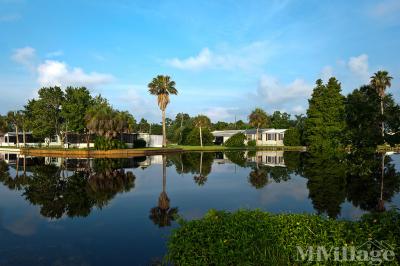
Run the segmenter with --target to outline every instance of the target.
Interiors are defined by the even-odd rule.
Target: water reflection
[[[390,157],[368,150],[359,150],[352,153],[327,154],[274,151],[232,152],[196,152],[175,154],[167,156],[133,158],[127,159],[73,159],[51,158],[29,158],[17,156],[9,156],[0,161],[0,182],[11,190],[20,190],[25,199],[31,203],[40,207],[40,213],[46,217],[57,219],[66,215],[70,217],[87,217],[94,208],[102,208],[110,203],[117,194],[129,192],[135,188],[136,177],[133,172],[134,168],[140,167],[146,171],[151,164],[162,164],[162,190],[158,198],[158,204],[150,209],[149,219],[158,227],[170,226],[178,211],[178,207],[171,207],[171,200],[167,193],[167,168],[174,169],[178,175],[189,175],[198,186],[207,187],[216,165],[222,164],[233,165],[244,171],[248,184],[256,190],[264,190],[272,184],[289,182],[293,177],[301,177],[305,179],[308,197],[317,213],[335,217],[340,217],[344,203],[348,202],[364,211],[383,211],[385,207],[400,190],[400,175]]]
[[[89,215],[93,207],[101,208],[105,206],[113,199],[116,194],[127,192],[134,188],[135,176],[132,172],[124,169],[129,166],[136,167],[137,160],[118,159],[70,160],[59,158],[24,158],[24,170],[26,167],[26,160],[30,161],[29,173],[25,170],[23,175],[19,174],[20,162],[18,156],[13,166],[15,167],[15,178],[10,175],[9,167],[5,161],[0,161],[0,181],[9,188],[23,191],[23,196],[32,204],[40,206],[40,212],[43,216],[56,219],[60,218],[64,215],[71,217],[79,216],[84,217]]]
[[[171,226],[171,221],[175,220],[178,213],[178,208],[175,207],[173,208],[170,207],[170,200],[166,192],[166,166],[167,164],[165,155],[162,155],[162,176],[163,182],[162,191],[158,199],[158,205],[150,210],[150,214],[149,218],[153,221],[154,224],[160,227]]]

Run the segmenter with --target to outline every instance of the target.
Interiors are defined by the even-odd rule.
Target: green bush
[[[143,139],[138,139],[134,141],[133,144],[133,148],[142,148],[146,147],[146,143],[147,144],[145,140]]]
[[[197,146],[201,145],[200,144],[200,140],[199,129],[197,128],[193,128],[186,138],[185,141],[184,145]],[[208,146],[213,145],[214,137],[208,129],[204,128],[203,130],[202,128],[202,138],[203,144],[204,146]]]
[[[119,140],[113,139],[108,139],[104,137],[96,137],[94,145],[96,150],[104,150],[119,149],[123,149],[127,148],[127,145]]]
[[[245,143],[244,142],[246,138],[246,136],[242,133],[237,133],[230,137],[224,144],[224,146],[229,147],[245,147]]]
[[[256,147],[256,140],[251,140],[247,142],[247,146],[252,147]]]
[[[290,128],[285,131],[284,140],[284,145],[287,146],[301,146],[300,132],[299,132],[297,128]]]
[[[256,210],[240,210],[233,213],[211,210],[202,219],[189,221],[179,220],[180,227],[173,231],[168,241],[168,249],[166,260],[176,265],[304,265],[296,261],[298,257],[297,245],[306,250],[310,246],[325,246],[329,252],[329,248],[351,246],[358,247],[370,240],[379,241],[385,241],[386,245],[393,247],[398,261],[400,252],[400,215],[396,210],[378,214],[365,214],[360,221],[355,222],[329,219],[321,216],[306,214],[282,214],[276,215]],[[326,261],[320,265],[339,265],[335,261]],[[398,265],[395,258],[392,265]]]

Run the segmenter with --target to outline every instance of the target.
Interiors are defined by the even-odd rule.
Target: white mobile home
[[[229,138],[238,133],[243,133],[246,137],[246,143],[249,141],[254,140],[258,141],[258,145],[269,146],[283,146],[284,144],[283,142],[286,129],[259,129],[257,134],[257,129],[249,129],[245,130],[233,130],[213,131],[214,139],[215,144],[221,145],[226,142]]]

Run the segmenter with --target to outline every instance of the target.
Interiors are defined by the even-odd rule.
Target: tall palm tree
[[[203,146],[202,133],[202,128],[206,128],[210,126],[211,122],[209,118],[207,116],[203,115],[198,115],[194,120],[194,125],[199,128],[199,131],[200,145]]]
[[[256,145],[258,145],[258,136],[259,128],[262,127],[266,127],[268,122],[268,116],[265,111],[260,108],[256,108],[256,109],[252,111],[248,118],[249,120],[249,124],[254,127],[256,128]]]
[[[166,147],[166,131],[165,116],[165,112],[166,108],[170,101],[169,94],[177,95],[178,91],[175,87],[176,83],[170,79],[170,76],[158,75],[157,77],[153,78],[153,79],[148,85],[149,90],[150,94],[155,95],[157,96],[157,100],[158,104],[159,107],[162,112],[162,117],[163,139],[163,147]]]
[[[387,71],[377,71],[371,78],[371,84],[375,89],[380,97],[381,109],[381,114],[383,118],[384,111],[384,107],[383,102],[385,95],[386,88],[388,88],[391,86],[391,82],[392,78]],[[384,121],[382,117],[381,131],[382,129],[382,137],[384,137]]]

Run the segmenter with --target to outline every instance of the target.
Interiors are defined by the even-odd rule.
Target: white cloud
[[[26,47],[15,49],[13,53],[11,58],[16,62],[25,66],[32,69],[36,55],[36,52],[34,48],[27,46]]]
[[[360,55],[355,57],[351,57],[348,62],[348,66],[351,72],[355,74],[361,78],[365,82],[367,82],[369,78],[369,74],[368,57],[366,54],[362,54]]]
[[[207,47],[202,49],[197,55],[182,59],[177,58],[167,59],[165,62],[169,65],[178,69],[191,70],[199,70],[208,68],[217,69],[251,69],[257,66],[260,66],[264,64],[274,51],[271,45],[267,42],[254,42],[247,46],[236,49],[228,47],[223,47],[217,51],[212,51]]]
[[[172,66],[176,68],[183,69],[190,69],[190,70],[203,68],[208,67],[211,65],[213,58],[212,59],[213,56],[208,48],[203,48],[197,56],[193,57],[188,57],[190,58],[179,60],[181,59],[175,58],[167,60],[167,63]]]
[[[306,113],[306,109],[305,107],[301,105],[296,105],[298,106],[294,106],[291,111],[296,114],[304,114]]]
[[[112,75],[94,72],[89,73],[85,73],[82,69],[77,67],[70,69],[66,63],[58,61],[51,60],[47,60],[41,64],[37,67],[38,77],[38,81],[40,85],[45,86],[67,86],[71,85],[76,86],[83,86],[94,87],[111,82],[114,79]]]
[[[288,84],[281,84],[277,78],[271,76],[263,75],[260,80],[257,92],[258,96],[262,98],[265,102],[270,103],[280,103],[296,99],[307,99],[311,95],[312,89],[312,85],[308,84],[302,79],[296,79]]]
[[[333,77],[333,70],[332,66],[326,66],[321,70],[321,74],[320,76],[322,80],[326,82],[332,77]]]
[[[231,118],[235,115],[231,112],[237,110],[237,108],[233,108],[217,107],[213,107],[206,109],[206,111],[202,113],[207,116],[214,122],[219,121],[225,121],[230,119],[228,118]]]

